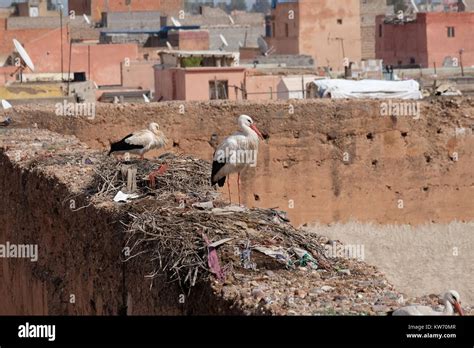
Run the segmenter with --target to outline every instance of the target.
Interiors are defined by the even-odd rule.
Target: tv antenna
[[[86,14],[83,14],[83,18],[84,20],[87,24],[87,25],[91,26],[92,22],[91,21]]]
[[[171,17],[171,21],[175,27],[180,27],[182,26],[180,22],[173,17]]]
[[[261,36],[257,39],[257,43],[261,53],[263,56],[267,56],[273,52],[274,50],[274,48],[273,47],[269,48],[268,43],[264,40],[263,36]]]
[[[225,37],[221,34],[220,35],[220,39],[222,43],[221,47],[220,48],[221,51],[223,51],[225,47],[228,47],[229,45]]]

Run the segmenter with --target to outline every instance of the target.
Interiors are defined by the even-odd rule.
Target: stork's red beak
[[[251,125],[250,126],[250,127],[258,136],[261,140],[264,140],[264,138],[262,134],[254,124],[253,124]]]
[[[459,302],[455,301],[454,304],[455,310],[460,314],[458,315],[462,316],[464,315],[463,311]]]

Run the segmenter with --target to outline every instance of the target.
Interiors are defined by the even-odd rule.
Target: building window
[[[209,81],[209,92],[210,100],[223,99],[228,99],[228,81],[226,80],[211,80],[213,81]]]
[[[447,27],[447,34],[449,38],[455,37],[455,27]]]
[[[275,22],[272,22],[272,37],[275,37]]]
[[[272,26],[269,24],[267,24],[265,28],[266,34],[265,32],[266,37],[270,37],[274,36],[272,34]]]
[[[289,24],[287,23],[285,23],[285,37],[289,37]]]
[[[337,24],[342,25],[343,23],[343,19],[337,19]]]
[[[379,26],[379,37],[382,37],[383,35],[383,27],[381,23]]]

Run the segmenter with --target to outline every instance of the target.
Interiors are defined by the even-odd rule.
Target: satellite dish
[[[264,39],[263,36],[261,36],[257,39],[257,43],[261,53],[265,56],[268,56],[269,54],[273,49],[274,48],[269,48],[268,44],[267,43]]]
[[[241,41],[238,42],[240,43],[238,43],[240,48],[244,47]]]
[[[90,20],[86,14],[83,14],[83,17],[85,21],[88,25],[91,25],[91,21]]]
[[[228,17],[232,25],[236,24],[235,23],[231,15],[228,15]]]
[[[414,13],[418,13],[419,11],[419,10],[414,0],[410,0],[412,6],[414,10]]]
[[[7,101],[2,99],[1,102],[2,108],[5,110],[12,108],[12,105]]]
[[[173,50],[173,48],[169,41],[166,41],[166,44],[169,50]]]
[[[114,100],[113,103],[116,104],[120,103],[120,99],[116,96],[114,96]]]
[[[219,35],[221,36],[219,36],[222,43],[222,45],[220,49],[221,50],[225,49],[224,48],[224,47],[228,47],[229,45],[225,37],[221,34]]]
[[[150,103],[150,100],[144,93],[143,96],[145,103]]]
[[[180,27],[182,26],[180,22],[173,17],[171,17],[171,20],[174,26],[176,27]]]
[[[99,87],[95,81],[93,81],[94,87],[97,89],[99,89]]]
[[[35,69],[34,65],[30,57],[27,52],[21,44],[15,39],[13,39],[13,42],[16,49],[25,65],[30,68],[31,71],[34,71]]]

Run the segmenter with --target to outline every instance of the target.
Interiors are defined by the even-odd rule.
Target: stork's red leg
[[[232,204],[231,196],[230,185],[230,174],[227,178],[227,184],[228,188],[229,200],[230,204]]]
[[[238,191],[239,207],[241,204],[240,189],[240,173],[239,171],[237,179]]]

